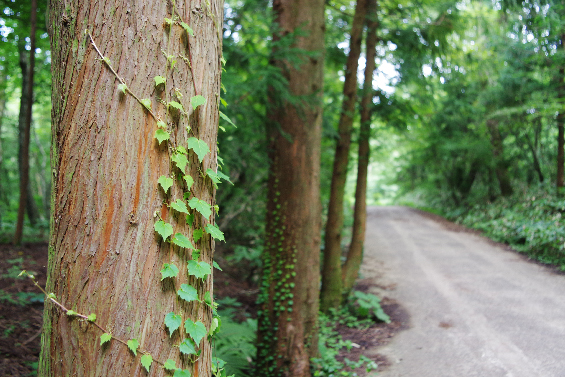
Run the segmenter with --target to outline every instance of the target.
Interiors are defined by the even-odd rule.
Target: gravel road
[[[386,356],[392,365],[377,375],[382,377],[565,377],[565,275],[555,273],[550,269],[531,262],[522,256],[495,245],[484,238],[467,232],[455,231],[411,209],[402,207],[370,207],[368,211],[365,257],[361,273],[364,278],[374,277],[378,288],[373,288],[372,292],[382,297],[389,297],[399,302],[409,314],[409,328],[397,334],[387,346],[368,351],[367,356],[378,353]]]

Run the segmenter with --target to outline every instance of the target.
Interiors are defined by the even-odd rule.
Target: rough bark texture
[[[345,79],[343,93],[343,103],[338,128],[339,137],[337,141],[333,167],[330,197],[327,220],[325,231],[325,243],[322,273],[321,302],[321,310],[326,311],[331,308],[337,308],[341,303],[342,294],[341,265],[341,235],[344,221],[343,208],[343,202],[349,157],[353,119],[357,97],[357,73],[361,47],[363,27],[366,11],[366,0],[357,0],[350,36],[350,50],[345,71]]]
[[[26,64],[25,51],[22,44],[20,44],[20,64],[22,72],[22,100],[20,104],[19,129],[19,146],[18,157],[20,178],[19,203],[15,233],[13,243],[16,245],[21,244],[23,232],[23,225],[26,208],[28,208],[28,215],[31,225],[35,224],[36,218],[36,213],[32,213],[36,206],[28,202],[33,202],[33,198],[31,194],[29,176],[29,155],[30,133],[32,116],[33,94],[33,87],[35,60],[35,37],[37,14],[37,4],[36,0],[32,0],[31,4],[30,27],[30,43],[29,64]]]
[[[562,195],[561,191],[565,186],[565,112],[559,111],[557,118],[558,135],[557,140],[557,175],[556,184],[558,193]],[[565,98],[565,67],[561,66],[559,70],[558,80],[559,79],[558,93],[560,99]],[[561,44],[562,49],[565,49],[565,33],[561,37]]]
[[[363,93],[361,101],[361,111],[360,126],[358,146],[358,165],[357,180],[355,196],[354,219],[352,234],[352,238],[346,261],[342,268],[343,291],[348,292],[351,290],[358,276],[359,269],[363,258],[363,252],[366,224],[366,197],[368,169],[370,154],[370,147],[371,119],[373,103],[372,101],[374,92],[373,85],[373,73],[376,67],[376,45],[378,40],[377,33],[378,24],[377,11],[377,0],[367,0],[367,22],[366,55],[366,65],[364,75]]]
[[[267,215],[266,221],[267,237],[263,256],[264,264],[263,279],[260,297],[257,367],[257,376],[287,376],[302,377],[310,375],[310,359],[317,351],[317,322],[319,291],[319,262],[321,223],[321,209],[319,179],[322,112],[321,101],[323,82],[324,52],[324,2],[320,0],[275,0],[273,7],[280,32],[274,38],[293,32],[299,27],[307,36],[297,38],[293,47],[316,53],[315,57],[305,58],[302,65],[297,69],[283,60],[275,60],[271,63],[280,68],[288,80],[289,90],[292,95],[301,96],[307,100],[297,107],[287,103],[281,104],[277,93],[270,92],[271,107],[268,112],[267,136],[269,140],[271,168],[268,184]]]
[[[497,121],[492,119],[487,120],[487,126],[489,130],[494,158],[496,175],[499,182],[499,186],[502,196],[510,196],[513,192],[507,167],[503,160],[503,140],[500,134]]]
[[[134,2],[105,0],[94,2],[51,2],[49,28],[51,41],[53,86],[52,137],[52,207],[47,290],[54,293],[63,305],[80,313],[97,315],[96,323],[123,340],[138,339],[140,347],[162,362],[172,358],[178,365],[191,370],[193,376],[210,376],[211,347],[206,337],[200,345],[201,355],[195,363],[180,355],[177,346],[186,336],[182,326],[169,337],[164,325],[165,314],[173,311],[186,319],[201,320],[209,329],[211,310],[207,305],[183,301],[175,294],[182,283],[189,283],[197,288],[200,298],[207,291],[212,293],[212,277],[202,280],[187,276],[186,262],[191,259],[190,251],[165,242],[153,229],[158,215],[173,225],[174,233],[180,232],[192,240],[192,229],[202,227],[210,221],[196,212],[193,227],[187,225],[184,215],[168,208],[167,204],[182,197],[185,189],[177,179],[181,171],[169,161],[172,149],[186,144],[187,137],[194,136],[206,142],[211,151],[200,164],[195,154],[189,151],[189,164],[185,172],[194,178],[191,194],[213,205],[215,192],[210,179],[203,179],[199,171],[216,170],[216,143],[218,120],[217,97],[220,93],[221,24],[223,15],[223,1],[176,1],[177,15],[195,31],[192,38],[178,25],[164,26],[164,18],[172,18],[173,3],[157,0]],[[161,376],[167,373],[155,362],[147,375],[140,363],[140,351],[136,356],[115,339],[100,348],[100,329],[67,316],[52,304],[46,301],[39,376]],[[154,114],[168,122],[171,139],[159,145],[154,136],[157,129],[156,120],[130,95],[124,95],[118,88],[119,81],[99,57],[84,29],[90,32],[98,47],[131,91],[141,98],[150,98]],[[207,233],[195,245],[201,252],[200,259],[211,264],[214,242]],[[161,101],[179,101],[190,115],[170,120]],[[160,271],[164,264],[173,262],[181,270],[177,278],[161,280]],[[175,182],[166,195],[157,182],[161,175],[173,177]],[[197,93],[209,100],[194,112],[189,101]],[[155,88],[154,78],[157,74],[167,78],[167,89]],[[164,51],[176,57],[175,69],[168,68]],[[182,92],[183,98],[174,98],[173,86]],[[180,55],[191,58],[193,74],[184,59]]]

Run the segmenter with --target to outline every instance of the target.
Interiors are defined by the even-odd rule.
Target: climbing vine
[[[148,116],[154,119],[158,128],[151,137],[156,139],[158,145],[166,144],[166,152],[169,159],[169,174],[160,176],[155,183],[157,189],[162,190],[164,206],[169,207],[168,217],[158,212],[154,212],[154,231],[159,235],[156,242],[168,244],[171,251],[175,245],[187,255],[186,261],[187,282],[179,281],[180,268],[170,257],[160,270],[161,280],[177,280],[180,286],[176,293],[178,301],[193,305],[192,317],[180,312],[171,311],[162,318],[163,328],[171,338],[177,330],[183,339],[176,345],[181,355],[194,365],[201,354],[201,345],[204,338],[211,338],[219,331],[221,323],[210,290],[202,292],[205,282],[212,274],[212,268],[222,269],[214,261],[211,265],[202,259],[198,245],[206,239],[205,234],[219,241],[224,241],[224,235],[214,223],[214,216],[219,211],[218,207],[197,196],[193,186],[196,180],[203,180],[214,187],[223,181],[231,182],[227,175],[209,168],[204,171],[202,164],[206,156],[211,153],[210,146],[193,132],[188,121],[190,111],[196,112],[210,100],[199,94],[196,87],[190,47],[189,42],[187,56],[171,54],[172,28],[181,28],[188,42],[195,37],[194,31],[181,17],[173,0],[171,16],[163,19],[163,27],[168,33],[166,49],[162,51],[166,61],[161,73],[152,78],[152,84],[157,94],[157,101],[164,106],[153,109],[151,100],[133,92],[124,78],[120,77],[112,65],[111,59],[103,54],[89,31],[85,30],[85,37],[96,52],[99,60],[118,80],[117,88],[122,96],[134,98]],[[179,368],[173,359],[160,360],[152,355],[140,342],[138,338],[123,339],[112,334],[111,326],[104,326],[96,322],[96,314],[82,314],[66,306],[53,293],[45,291],[36,281],[32,274],[22,270],[21,275],[27,275],[45,295],[47,299],[69,317],[77,319],[93,326],[102,332],[99,343],[102,348],[114,340],[128,348],[134,357],[139,353],[141,365],[149,372],[155,363],[172,373],[174,377],[191,377],[191,370]],[[192,78],[194,94],[190,99],[191,110],[182,105],[184,95],[182,89],[171,86],[167,79],[171,71],[175,69],[179,58],[187,64]],[[184,146],[173,137],[175,129],[181,126],[183,117],[187,119],[186,130],[188,137]],[[190,232],[175,232],[169,217],[179,218],[185,216]],[[208,327],[197,317],[201,309],[209,312],[212,319]],[[226,377],[223,362],[211,366],[215,376]],[[196,172],[195,176],[185,172],[192,161],[199,161],[192,170]],[[206,2],[207,11],[217,30],[217,23],[209,8],[210,4]],[[221,112],[219,116],[233,126],[231,120]],[[136,215],[132,214],[131,223],[137,222]],[[219,97],[212,100],[225,102]],[[179,197],[175,196],[176,191],[182,193]]]

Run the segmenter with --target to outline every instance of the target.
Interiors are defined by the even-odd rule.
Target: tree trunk
[[[557,116],[558,137],[557,138],[557,176],[556,185],[558,194],[563,194],[562,192],[565,185],[565,112],[560,111]],[[565,97],[565,67],[561,66],[559,69],[558,82],[559,82],[558,89],[558,93],[559,99],[563,100]],[[561,34],[561,48],[565,50],[565,34]]]
[[[22,240],[24,216],[26,208],[28,208],[28,216],[31,224],[34,225],[36,220],[36,213],[32,213],[36,207],[32,204],[33,198],[31,194],[29,176],[29,155],[30,133],[32,115],[34,70],[35,62],[35,38],[37,10],[37,0],[31,0],[30,41],[29,66],[26,68],[24,48],[20,48],[20,64],[22,71],[22,98],[20,106],[19,127],[19,152],[18,156],[20,177],[19,204],[15,233],[13,243],[18,246]],[[22,47],[25,43],[19,45]]]
[[[373,73],[376,67],[376,47],[378,39],[377,34],[378,23],[377,12],[377,0],[367,0],[367,25],[368,29],[366,43],[366,65],[364,74],[363,95],[361,102],[361,113],[359,137],[357,182],[355,196],[354,219],[352,234],[352,238],[346,261],[342,269],[343,291],[348,292],[351,290],[358,276],[358,272],[363,258],[363,252],[366,224],[366,196],[368,169],[370,154],[370,147],[371,119],[373,104]]]
[[[95,2],[51,2],[49,26],[52,57],[52,168],[51,229],[47,289],[65,307],[85,315],[96,314],[95,324],[67,314],[50,300],[46,300],[39,376],[168,376],[160,364],[169,359],[195,376],[211,376],[211,348],[207,335],[195,346],[200,357],[186,355],[194,344],[186,334],[191,322],[203,324],[208,333],[212,319],[212,308],[206,304],[206,293],[212,294],[212,273],[205,273],[212,261],[214,241],[206,230],[198,240],[198,234],[213,223],[215,188],[205,172],[209,169],[216,171],[218,118],[218,97],[220,93],[222,1],[214,0],[204,3],[189,0],[128,2],[103,0]],[[191,284],[200,301],[186,301],[176,294],[183,284]],[[171,312],[180,317],[182,325],[169,336],[164,317]],[[162,278],[160,271],[165,263],[178,266],[177,276]],[[183,214],[184,198],[198,201],[188,215]],[[122,343],[134,339],[140,344],[136,355]],[[141,364],[150,354],[154,361],[148,375]],[[208,101],[195,109],[195,95],[202,95]],[[112,339],[101,347],[102,333],[111,333]],[[153,135],[171,134],[169,140],[158,142]],[[156,85],[155,76],[162,76],[167,82]],[[187,183],[184,174],[195,179],[191,188]],[[140,103],[146,98],[151,111]],[[189,241],[200,251],[192,253]],[[194,31],[194,37],[187,34],[188,26]],[[164,180],[172,177],[171,188]],[[188,159],[188,167],[183,166],[182,159]]]
[[[325,242],[322,275],[321,299],[320,303],[322,312],[332,308],[337,308],[341,304],[342,292],[341,267],[341,234],[344,220],[343,205],[352,129],[358,87],[357,80],[358,61],[360,56],[363,28],[366,11],[365,0],[357,0],[356,8],[351,30],[350,41],[350,50],[346,66],[342,108],[338,128],[339,139],[337,140],[333,168],[329,206],[325,231]]]
[[[264,268],[259,303],[257,362],[257,376],[286,376],[301,377],[310,376],[310,358],[317,353],[317,322],[319,291],[319,262],[321,223],[320,180],[320,168],[324,50],[324,0],[294,0],[290,1],[274,0],[273,7],[278,32],[274,36],[275,40],[300,28],[307,36],[297,37],[292,47],[317,53],[315,57],[306,58],[298,69],[285,60],[273,60],[272,64],[281,69],[287,79],[290,93],[295,96],[315,98],[316,103],[308,102],[298,105],[280,101],[280,96],[271,89],[268,116],[267,136],[269,143],[270,172],[268,183],[266,228],[267,236],[263,257]]]
[[[4,202],[8,207],[9,201],[6,190],[3,186],[3,181],[7,180],[7,175],[4,174],[3,159],[2,136],[2,126],[6,105],[6,87],[7,75],[3,74],[0,77],[0,202]],[[2,211],[0,211],[0,225],[2,222]]]
[[[508,196],[512,195],[513,191],[508,174],[508,170],[503,160],[503,141],[498,128],[498,122],[493,119],[487,120],[487,125],[491,138],[491,144],[494,156],[495,170],[502,196]]]

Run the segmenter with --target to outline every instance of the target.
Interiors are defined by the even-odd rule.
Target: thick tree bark
[[[376,67],[376,47],[378,39],[377,34],[378,23],[377,14],[377,0],[367,0],[367,26],[368,28],[366,42],[366,64],[364,76],[363,92],[361,102],[361,114],[358,147],[358,165],[357,180],[355,196],[354,219],[352,234],[352,238],[346,261],[342,268],[343,291],[348,292],[351,290],[358,276],[358,272],[363,258],[363,252],[366,224],[366,199],[368,168],[370,155],[370,147],[371,119],[373,103],[373,73]]]
[[[352,23],[350,37],[350,50],[345,70],[345,79],[343,93],[343,103],[338,128],[339,139],[337,140],[333,168],[329,206],[325,231],[325,242],[322,275],[322,283],[320,301],[321,310],[326,311],[331,308],[337,308],[341,304],[342,292],[341,267],[341,235],[344,221],[343,204],[351,139],[351,135],[358,87],[357,80],[358,61],[360,56],[363,28],[366,11],[366,0],[357,0],[354,18]]]
[[[315,57],[305,58],[300,67],[296,68],[285,60],[273,60],[272,64],[281,69],[287,79],[290,93],[308,99],[300,105],[281,103],[280,96],[272,90],[270,94],[271,106],[268,110],[267,136],[269,143],[270,172],[268,183],[266,227],[267,232],[265,249],[263,255],[264,266],[262,285],[259,300],[260,307],[258,329],[257,376],[286,376],[301,377],[310,376],[310,358],[317,353],[317,322],[319,291],[319,256],[321,239],[320,160],[322,110],[321,101],[323,85],[324,50],[324,0],[274,0],[273,7],[279,32],[274,35],[275,39],[299,29],[308,35],[296,38],[293,47],[316,53]]]
[[[22,69],[22,100],[20,106],[19,133],[19,154],[18,156],[20,177],[19,204],[15,233],[13,243],[18,246],[22,241],[24,217],[26,208],[28,208],[28,215],[31,225],[35,224],[36,215],[30,212],[36,207],[31,203],[33,199],[29,185],[29,155],[30,133],[32,116],[33,94],[33,87],[35,60],[35,37],[37,13],[37,0],[32,0],[31,5],[29,66],[26,69],[24,48],[20,48],[20,65]],[[22,111],[24,115],[22,118]]]
[[[205,291],[212,294],[212,274],[203,279],[188,275],[187,264],[194,257],[211,265],[215,241],[205,232],[196,243],[194,233],[214,221],[214,212],[207,218],[194,210],[192,226],[184,215],[167,205],[186,196],[195,197],[213,206],[215,191],[212,182],[201,174],[209,168],[215,171],[217,158],[218,98],[220,93],[222,1],[214,0],[207,2],[178,0],[174,3],[157,0],[138,2],[104,0],[95,2],[51,2],[49,26],[52,56],[52,158],[53,184],[47,291],[52,292],[63,305],[80,313],[97,315],[96,324],[112,334],[112,341],[100,347],[101,329],[68,315],[46,299],[39,371],[40,376],[160,376],[169,375],[155,361],[147,375],[140,363],[140,351],[136,356],[118,340],[138,339],[139,347],[161,362],[171,359],[195,376],[211,376],[211,346],[206,336],[201,340],[198,359],[180,355],[178,346],[187,336],[183,325],[170,338],[164,324],[165,315],[171,311],[185,319],[200,320],[209,331],[212,309],[203,302],[181,300],[176,294],[183,282],[196,288],[199,299],[204,300]],[[189,250],[164,241],[153,229],[159,218],[172,225],[173,230],[188,237],[200,251],[199,258]],[[211,149],[201,163],[192,151],[188,151],[188,167],[181,169],[170,160],[178,148],[188,149],[188,137],[197,137]],[[120,82],[100,57],[91,42],[90,34],[101,52],[130,90],[141,99],[149,98],[154,117],[131,95],[117,88]],[[171,139],[159,144],[154,136],[158,127],[155,117],[165,122]],[[160,271],[165,263],[174,263],[180,271],[177,277],[162,280]],[[181,104],[188,115],[181,115],[163,104],[173,100]],[[157,184],[160,176],[173,177],[174,184],[167,191]],[[204,96],[208,101],[193,111],[190,100],[196,94]],[[190,189],[183,182],[183,173],[193,177],[194,183]],[[156,88],[154,76],[166,77],[166,84]],[[180,21],[194,29],[194,36],[188,36]],[[175,88],[184,95],[175,97]],[[168,26],[165,19],[177,22]]]
[[[487,121],[487,126],[489,130],[494,158],[496,175],[499,182],[499,186],[502,196],[508,196],[512,195],[513,191],[508,173],[508,170],[503,160],[503,141],[499,131],[498,122],[492,118]]]

